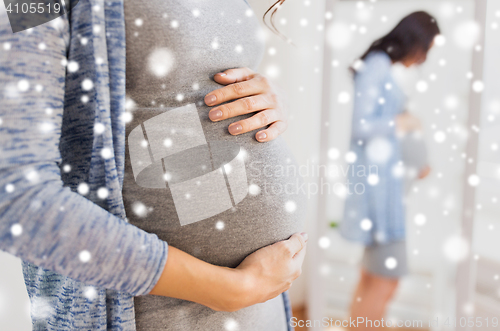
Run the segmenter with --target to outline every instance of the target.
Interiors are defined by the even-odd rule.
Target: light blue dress
[[[340,225],[340,232],[343,237],[349,240],[360,242],[365,245],[394,242],[405,238],[405,209],[403,203],[404,190],[403,181],[404,168],[401,161],[401,147],[395,132],[395,116],[404,111],[406,97],[395,81],[391,73],[391,60],[385,52],[373,51],[366,58],[361,68],[357,70],[354,78],[355,94],[350,149],[353,154],[350,161],[347,179],[347,193],[343,220]]]

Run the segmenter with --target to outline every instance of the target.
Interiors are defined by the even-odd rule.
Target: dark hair
[[[293,45],[295,46],[291,39],[287,37],[279,31],[276,27],[274,23],[274,16],[280,7],[285,1],[286,0],[277,0],[264,14],[262,18],[264,23],[271,31],[279,36],[288,43]],[[266,17],[269,12],[271,12],[270,17],[270,26],[266,21]]]
[[[441,34],[436,19],[424,11],[418,11],[410,14],[403,18],[388,34],[373,42],[366,52],[359,58],[363,61],[370,52],[378,50],[387,53],[393,62],[397,62],[403,60],[408,56],[417,52],[427,53],[436,35]]]

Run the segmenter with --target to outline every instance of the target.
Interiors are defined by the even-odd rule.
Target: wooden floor
[[[307,318],[306,314],[306,310],[305,306],[300,306],[298,307],[292,307],[292,312],[293,316],[297,318],[297,320],[306,320]],[[304,327],[297,327],[296,326],[295,331],[305,331],[308,329]]]
[[[304,306],[300,306],[298,307],[294,307],[292,308],[293,314],[293,316],[297,318],[297,320],[306,320],[307,318],[307,311],[305,307]],[[402,331],[428,331],[428,329],[422,329],[404,328],[390,327],[392,328],[385,327],[383,328],[378,328],[378,330],[383,331],[395,330]],[[334,328],[330,328],[323,330],[326,331],[347,331],[347,329],[342,328],[338,328],[332,327]],[[303,327],[295,327],[295,331],[307,331],[308,329],[309,328]],[[334,320],[336,320],[335,317]]]

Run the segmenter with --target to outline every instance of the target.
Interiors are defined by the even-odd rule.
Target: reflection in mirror
[[[467,329],[494,329],[492,319],[500,315],[499,287],[500,261],[495,245],[497,223],[500,170],[495,122],[500,110],[497,94],[499,68],[494,59],[499,47],[496,35],[499,5],[493,1],[338,1],[330,5],[334,19],[326,28],[327,57],[328,89],[323,112],[328,112],[328,135],[322,147],[327,167],[325,176],[333,190],[318,199],[328,226],[319,225],[321,256],[317,270],[323,292],[310,282],[313,299],[321,298],[324,305],[310,315],[343,320],[350,316],[381,317],[394,323],[401,321],[422,321],[406,328],[442,330],[447,320],[449,329],[460,329],[460,320]],[[426,57],[419,53],[409,60],[387,64],[387,56],[360,58],[374,41],[389,33],[406,15],[423,10],[436,18],[440,31]],[[483,326],[465,326],[463,321],[470,317],[482,318]],[[388,110],[412,114],[406,118],[384,117]],[[421,37],[426,28],[412,22],[412,26]],[[397,138],[397,143],[387,138],[391,126]],[[413,129],[403,136],[398,128],[405,126]],[[395,45],[383,44],[393,52],[398,52]],[[398,155],[405,163],[389,162]],[[481,143],[476,163],[477,137]],[[357,73],[355,77],[348,68],[353,68]],[[382,68],[389,65],[389,75]],[[484,30],[487,43],[481,39]],[[404,210],[397,209],[400,200]],[[477,121],[482,108],[482,120]]]

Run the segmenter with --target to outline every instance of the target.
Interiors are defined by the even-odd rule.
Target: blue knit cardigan
[[[126,222],[121,190],[123,180],[125,145],[125,123],[122,117],[125,107],[125,39],[123,1],[81,0],[70,13],[48,23],[13,34],[4,8],[0,10],[0,248],[22,259],[24,277],[32,308],[33,330],[135,330],[133,296],[149,294],[159,278],[168,257],[168,243]],[[288,322],[292,316],[287,292],[283,296]]]

